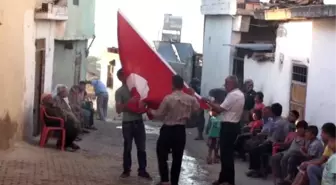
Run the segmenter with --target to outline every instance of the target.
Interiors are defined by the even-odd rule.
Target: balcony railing
[[[35,10],[35,19],[42,20],[48,20],[63,21],[68,20],[68,9],[66,6],[62,6],[56,5],[49,3],[43,3],[41,8]]]

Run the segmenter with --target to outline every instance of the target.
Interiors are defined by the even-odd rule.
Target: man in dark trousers
[[[205,125],[204,111],[205,110],[201,109],[200,110],[193,113],[190,119],[191,122],[195,122],[197,127],[198,132],[198,136],[194,139],[197,140],[203,140],[203,133]],[[193,78],[190,83],[190,87],[198,94],[200,94],[200,80],[196,78]]]
[[[238,80],[236,76],[230,76],[225,79],[225,84],[224,84],[227,94],[226,98],[220,105],[212,102],[208,99],[204,98],[215,112],[222,113],[221,118],[220,144],[221,170],[218,180],[213,183],[213,185],[220,185],[226,183],[231,185],[235,185],[235,179],[234,156],[234,144],[238,134],[240,133],[240,127],[239,123],[243,112],[245,100],[244,94],[238,89]]]
[[[123,164],[124,171],[121,175],[121,178],[126,178],[130,176],[132,160],[131,157],[132,143],[134,138],[137,149],[137,154],[139,166],[138,172],[138,176],[146,179],[151,180],[151,176],[147,173],[146,168],[147,164],[146,149],[146,137],[145,128],[142,116],[143,114],[135,113],[127,109],[127,104],[132,98],[131,93],[128,88],[126,84],[126,79],[121,68],[117,73],[118,79],[122,82],[122,86],[117,90],[115,94],[116,110],[118,114],[122,113],[122,130],[124,141]]]
[[[191,114],[191,113],[199,110],[200,106],[196,98],[183,92],[184,82],[181,76],[175,75],[172,79],[173,92],[165,97],[157,110],[149,110],[152,115],[156,118],[162,120],[163,124],[160,130],[160,134],[159,138],[157,142],[157,151],[158,163],[161,180],[160,185],[178,185],[181,168],[182,161],[186,140],[186,129],[185,125]],[[172,161],[170,183],[169,182],[169,170],[167,162],[170,150],[171,150],[173,159]],[[191,94],[195,93],[191,89]]]

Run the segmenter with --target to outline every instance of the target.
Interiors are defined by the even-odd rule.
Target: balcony
[[[60,21],[64,21],[68,20],[68,9],[66,6],[62,6],[56,5],[49,3],[42,3],[42,4],[41,8],[35,10],[35,19],[38,20],[47,20]]]

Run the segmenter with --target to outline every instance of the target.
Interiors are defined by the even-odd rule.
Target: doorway
[[[306,119],[305,118],[305,107],[306,101],[307,81],[308,70],[307,66],[295,64],[293,64],[292,71],[292,75],[290,99],[290,110],[296,110],[299,112],[300,116],[300,120]]]
[[[40,102],[41,96],[44,91],[44,86],[45,66],[45,54],[46,46],[45,48],[46,43],[45,39],[36,39],[35,42],[36,51],[35,52],[35,79],[34,94],[34,98],[33,119],[34,128],[33,132],[33,136],[36,136],[40,134],[41,130],[41,123],[39,118],[40,110]]]
[[[115,60],[111,60],[113,61],[110,61],[108,66],[106,67],[108,67],[107,72],[107,83],[106,83],[108,88],[114,89],[113,88],[113,76],[115,64]]]

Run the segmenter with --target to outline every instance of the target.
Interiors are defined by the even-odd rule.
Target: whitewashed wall
[[[239,36],[233,36],[232,28],[233,20],[232,16],[224,15],[206,15],[204,21],[204,31],[203,54],[202,80],[201,89],[201,94],[206,96],[211,88],[216,88],[220,87],[224,84],[224,80],[231,72],[231,61],[232,47],[229,45]]]
[[[336,122],[336,53],[336,23],[335,19],[321,19],[313,22],[312,45],[312,49],[311,60],[309,68],[308,85],[308,92],[306,102],[306,119],[310,121],[311,123],[322,124],[326,122]]]
[[[46,39],[45,62],[45,67],[44,86],[44,92],[51,92],[52,90],[52,78],[53,70],[54,52],[54,48],[55,28],[55,22],[51,21],[36,21],[36,30],[35,35],[36,33],[36,39]]]
[[[27,10],[24,14],[23,31],[24,35],[23,39],[24,57],[24,75],[25,79],[24,88],[24,99],[22,103],[23,105],[23,124],[18,124],[18,132],[23,130],[23,134],[24,138],[31,139],[33,131],[33,113],[32,115],[34,104],[34,94],[35,88],[34,86],[35,82],[34,77],[35,79],[35,38],[34,31],[35,33],[34,20],[34,10]],[[12,102],[17,97],[13,97],[9,100]],[[17,84],[18,87],[21,84]],[[18,75],[20,74],[15,74]]]
[[[265,62],[261,63],[245,58],[244,65],[244,75],[245,79],[250,78],[254,80],[256,90],[264,91],[265,99],[265,104],[269,104],[279,102],[283,107],[283,115],[286,116],[289,110],[290,88],[292,67],[293,62],[302,64],[308,66],[308,75],[307,90],[305,118],[309,123],[321,126],[326,121],[336,122],[335,116],[336,110],[335,106],[336,100],[336,76],[335,72],[336,66],[336,55],[335,57],[336,40],[335,19],[322,19],[311,21],[294,21],[281,24],[285,29],[287,33],[287,37],[278,37],[276,43],[276,55],[275,62]],[[279,59],[280,53],[284,53],[284,60],[282,65]]]

